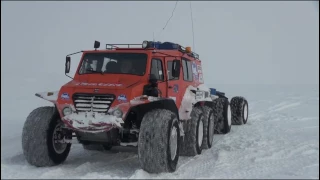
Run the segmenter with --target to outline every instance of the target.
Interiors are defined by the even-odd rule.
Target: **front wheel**
[[[51,166],[59,164],[65,161],[70,151],[71,144],[63,142],[64,139],[70,139],[72,136],[72,132],[64,130],[62,127],[62,122],[59,117],[59,115],[55,108],[56,107],[41,107],[32,111],[27,118],[23,128],[22,137],[22,143],[23,153],[28,163],[32,165],[40,167],[43,166]]]
[[[140,128],[138,147],[138,154],[141,167],[146,171],[150,173],[171,172],[175,171],[176,169],[179,157],[180,130],[176,114],[168,110],[162,109],[157,109],[146,113],[142,120]]]

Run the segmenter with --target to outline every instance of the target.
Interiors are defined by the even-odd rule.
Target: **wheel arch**
[[[51,91],[47,92],[43,92],[35,93],[35,97],[36,96],[43,99],[53,103],[56,107],[57,98],[58,100],[58,95],[59,91]]]
[[[139,129],[141,124],[142,119],[146,113],[154,109],[166,109],[171,111],[176,114],[178,120],[180,120],[179,115],[179,111],[173,99],[163,99],[159,100],[153,101],[147,103],[141,104],[134,106],[129,109],[125,120],[123,121],[126,123],[130,123],[130,118],[135,119],[135,120],[138,127]],[[132,117],[132,116],[136,116],[137,117]]]

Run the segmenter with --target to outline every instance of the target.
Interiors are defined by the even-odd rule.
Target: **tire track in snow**
[[[291,108],[301,105],[301,103],[300,102],[296,102],[284,101],[286,102],[282,102],[269,108],[268,111],[269,113],[274,112],[280,111]]]
[[[221,141],[222,141],[224,137],[223,136],[225,135],[215,135],[213,145],[211,149],[203,150],[201,154],[193,157],[190,157],[180,156],[178,166],[176,172],[172,173],[170,173],[150,174],[141,169],[137,170],[130,178],[131,179],[139,179],[143,178],[152,179],[162,179],[191,178],[195,178],[197,177],[208,170],[208,168],[214,166],[216,161],[218,158],[218,152],[216,148],[217,144]]]
[[[247,163],[243,166],[243,165],[236,166],[232,165],[233,166],[227,166],[227,165],[223,168],[219,168],[219,170],[211,173],[204,177],[216,178],[220,179],[224,178],[229,179],[242,178],[251,179],[264,177],[265,178],[278,178],[286,172],[291,172],[286,174],[287,178],[299,178],[314,177],[317,173],[316,171],[312,174],[300,174],[294,173],[302,167],[309,165],[308,161],[312,161],[314,157],[296,157],[298,158],[288,159],[276,160],[270,161],[266,161]]]

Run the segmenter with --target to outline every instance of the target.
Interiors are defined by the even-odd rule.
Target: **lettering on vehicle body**
[[[85,86],[109,86],[118,87],[122,86],[122,84],[112,83],[76,83],[76,85]]]

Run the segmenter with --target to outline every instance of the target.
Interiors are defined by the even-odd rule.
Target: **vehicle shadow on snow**
[[[180,156],[177,171],[173,173],[150,174],[142,170],[139,163],[137,148],[135,147],[114,147],[110,150],[106,151],[88,150],[83,149],[82,145],[73,143],[69,156],[63,164],[51,167],[35,167],[28,164],[22,153],[1,161],[7,165],[18,166],[22,166],[25,168],[21,168],[21,173],[29,174],[32,172],[40,176],[34,175],[38,178],[61,178],[58,174],[68,174],[68,178],[97,178],[98,175],[101,178],[130,178],[149,177],[151,178],[159,176],[169,178],[178,178],[190,175],[189,171],[193,172],[190,174],[201,175],[201,171],[206,171],[206,168],[193,168],[195,165],[201,167],[204,162],[208,163],[214,167],[215,163],[205,161],[212,161],[214,162],[218,159],[219,145],[219,141],[223,140],[225,135],[215,135],[212,149],[204,150],[201,155],[198,155],[194,157],[190,157]]]
[[[72,146],[69,156],[64,163],[56,166],[50,167],[36,167],[29,165],[25,159],[24,155],[22,153],[3,160],[1,162],[7,165],[20,166],[28,166],[21,171],[27,170],[44,171],[40,178],[50,178],[53,176],[57,176],[52,172],[60,171],[64,171],[68,173],[68,177],[72,177],[77,178],[90,175],[91,174],[98,173],[102,175],[104,174],[109,176],[126,177],[131,175],[140,168],[138,159],[137,148],[131,147],[113,147],[110,151],[105,151],[85,150],[80,144],[76,144]]]
[[[109,176],[123,177],[127,177],[131,175],[135,171],[140,168],[138,157],[137,148],[133,147],[114,147],[108,151],[104,151],[86,150],[80,145],[75,145],[71,150],[70,155],[67,160],[63,164],[63,168],[70,168],[73,174],[77,175],[89,175],[92,173],[99,173],[103,172],[103,174],[107,174]]]
[[[22,154],[18,154],[12,157],[8,158],[6,158],[3,160],[1,161],[4,162],[6,164],[16,165],[20,165],[24,164],[23,165],[27,163],[23,154],[21,153]]]

